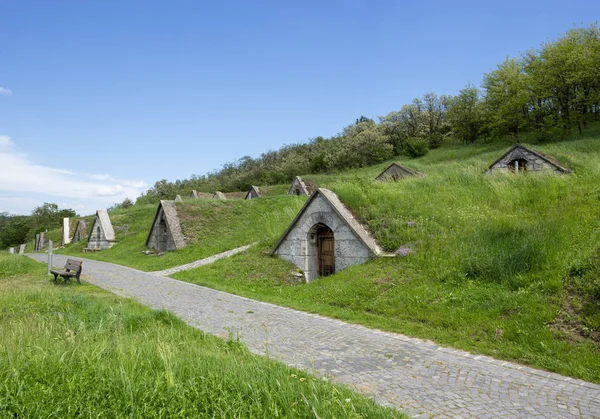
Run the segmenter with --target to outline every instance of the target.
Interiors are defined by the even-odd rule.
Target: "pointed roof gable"
[[[152,233],[162,211],[164,214],[167,227],[172,237],[176,247],[178,250],[187,246],[185,239],[185,237],[182,232],[180,222],[177,213],[175,202],[167,200],[161,200],[159,203],[151,228],[146,241],[144,245],[148,246]]]
[[[384,181],[388,179],[397,179],[398,175],[402,178],[406,176],[423,176],[423,174],[417,171],[408,168],[404,166],[397,163],[392,163],[382,172],[374,179]]]
[[[94,221],[90,230],[88,238],[88,242],[91,238],[91,236],[97,223],[99,223],[102,230],[107,241],[116,241],[115,236],[114,230],[107,211],[105,210],[97,210]]]
[[[245,200],[254,198],[261,197],[261,195],[258,187],[256,186],[251,186],[247,193],[246,192]]]
[[[347,208],[343,204],[335,193],[330,190],[323,188],[316,189],[296,216],[288,228],[281,237],[271,252],[271,256],[275,253],[281,244],[296,225],[302,216],[308,209],[318,196],[322,196],[332,209],[347,225],[355,236],[360,241],[371,251],[373,255],[381,255],[385,253],[379,246],[362,225],[358,222]]]
[[[288,191],[288,195],[296,195],[295,191],[297,190],[301,193],[298,195],[310,195],[310,193],[306,185],[302,179],[298,176],[296,176],[290,187]]]
[[[213,198],[218,199],[227,199],[225,195],[220,191],[216,191],[213,195]]]
[[[508,158],[509,160],[522,159],[528,160],[524,152],[526,152],[534,155],[557,170],[558,171],[566,174],[571,173],[571,170],[567,168],[562,166],[555,160],[537,151],[528,148],[519,144],[517,144],[512,147],[493,163],[489,166],[488,170],[492,169],[496,165],[503,160]]]
[[[176,202],[182,202],[183,200],[180,195],[177,195],[175,199]]]
[[[78,234],[81,236],[79,237],[85,237],[87,234],[87,225],[85,219],[82,219],[78,220],[73,234],[72,241],[75,241]]]
[[[198,199],[199,197],[199,196],[196,190],[192,190],[192,191],[189,197],[193,199]]]

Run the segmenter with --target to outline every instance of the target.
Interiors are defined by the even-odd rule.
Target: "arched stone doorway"
[[[318,262],[318,276],[328,276],[335,273],[335,245],[333,232],[329,227],[322,225],[316,230]]]
[[[508,167],[510,171],[519,172],[528,170],[527,169],[527,160],[526,160],[522,158],[518,158],[513,160],[508,163]]]
[[[308,282],[318,277],[332,275],[335,271],[335,246],[334,233],[330,227],[322,223],[318,223],[309,229],[308,236],[307,266],[306,273]]]

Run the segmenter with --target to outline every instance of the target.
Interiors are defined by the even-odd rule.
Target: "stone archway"
[[[523,158],[518,158],[511,161],[507,165],[510,171],[517,172],[526,171],[527,169],[527,160]]]

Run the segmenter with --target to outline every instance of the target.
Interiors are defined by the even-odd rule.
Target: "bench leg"
[[[55,285],[57,283],[58,275],[59,274],[53,273],[54,277],[53,283],[54,281]]]

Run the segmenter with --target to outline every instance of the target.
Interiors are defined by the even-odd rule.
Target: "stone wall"
[[[90,248],[103,249],[107,249],[111,247],[113,243],[107,239],[105,234],[101,227],[98,217],[96,217],[92,227],[90,237],[88,241],[87,247]]]
[[[338,272],[350,266],[363,263],[370,259],[373,255],[372,251],[359,240],[348,225],[334,210],[329,203],[322,195],[318,195],[304,211],[291,230],[279,245],[275,252],[280,257],[292,263],[305,272],[306,281],[314,280],[318,275],[318,267],[316,239],[313,234],[315,225],[323,224],[330,228],[334,234],[335,260],[335,271]]]
[[[155,223],[148,239],[147,245],[151,248],[158,252],[163,252],[169,250],[177,250],[177,247],[173,238],[173,235],[168,227],[166,217],[163,208],[161,207]]]
[[[510,171],[509,164],[516,159],[523,159],[527,161],[526,170],[529,171],[537,171],[535,172],[543,171],[554,172],[558,174],[565,173],[565,170],[551,163],[539,155],[524,148],[518,148],[504,157],[493,165],[489,170],[490,172],[501,171]]]
[[[397,164],[393,164],[390,166],[376,178],[376,180],[385,181],[393,181],[406,178],[407,177],[413,176],[416,174],[409,170]]]

